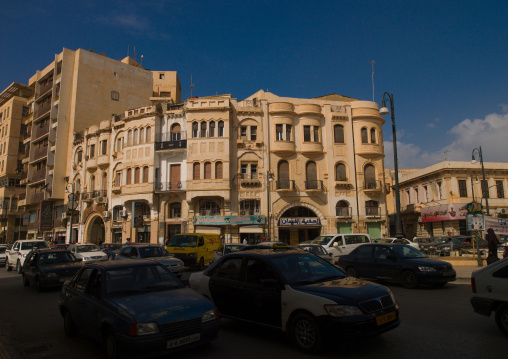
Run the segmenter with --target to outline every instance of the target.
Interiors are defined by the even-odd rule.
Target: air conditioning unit
[[[120,212],[119,210],[119,215],[122,217],[126,217],[128,216],[128,212],[125,210],[121,210]]]
[[[103,213],[103,217],[106,218],[110,218],[111,216],[111,215],[110,211],[104,211]]]
[[[103,204],[107,203],[107,197],[99,196],[100,197],[96,197],[96,201],[97,203],[101,203]]]
[[[246,211],[242,210],[241,212],[240,210],[240,215],[245,215]]]

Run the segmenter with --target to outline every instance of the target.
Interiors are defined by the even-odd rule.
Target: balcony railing
[[[53,86],[53,81],[49,81],[45,86],[41,86],[39,89],[38,96],[40,96],[44,94],[50,90]]]
[[[48,147],[43,147],[41,148],[33,148],[32,150],[31,161],[35,161],[42,158],[47,156],[48,151]]]
[[[44,180],[46,177],[46,168],[42,168],[44,169],[37,170],[32,173],[31,178],[31,182],[36,182]]]
[[[366,207],[366,215],[369,216],[373,216],[377,217],[381,216],[381,207]]]
[[[305,189],[308,190],[323,190],[323,181],[321,180],[311,180],[309,181],[305,181]]]
[[[107,196],[107,191],[105,190],[96,190],[94,191],[81,193],[81,200],[91,200],[98,197],[103,197]]]
[[[352,217],[352,207],[336,207],[336,215],[337,217],[348,218]]]
[[[363,190],[382,190],[381,181],[377,180],[372,180],[374,181],[368,181],[364,182]]]
[[[47,125],[40,127],[38,125],[35,131],[35,137],[33,138],[38,138],[43,136],[49,133],[49,122]]]
[[[163,192],[164,191],[185,191],[186,189],[186,182],[184,181],[176,181],[174,182],[155,182],[154,185],[154,190],[157,191]]]
[[[34,119],[36,119],[49,112],[51,108],[51,102],[48,101],[47,103],[41,104],[36,107]]]
[[[278,180],[280,181],[276,181],[276,189],[279,190],[294,190],[295,188],[295,181],[293,180]]]
[[[240,176],[242,180],[258,180],[259,178],[259,174],[257,173],[241,173]]]
[[[186,132],[178,132],[176,133],[159,133],[155,135],[155,149],[158,150],[176,149],[187,148],[187,143]]]

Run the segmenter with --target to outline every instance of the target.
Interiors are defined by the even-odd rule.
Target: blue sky
[[[448,159],[470,161],[473,148],[481,146],[485,162],[508,162],[508,1],[299,1],[153,1],[138,0],[70,2],[55,1],[0,1],[0,90],[5,89],[12,82],[26,83],[36,70],[41,70],[65,47],[71,49],[92,49],[114,59],[135,55],[144,67],[153,70],[176,70],[182,83],[183,99],[189,98],[191,74],[195,85],[192,95],[203,96],[228,93],[241,100],[263,88],[280,96],[310,98],[335,93],[363,100],[373,100],[371,60],[374,60],[374,100],[380,104],[384,92],[393,93],[398,146],[399,168],[420,168]],[[391,116],[385,116],[384,136],[387,168],[393,168]]]

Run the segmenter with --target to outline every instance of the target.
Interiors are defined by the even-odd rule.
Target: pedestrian
[[[247,244],[247,240],[244,236],[243,243],[243,244]]]
[[[492,228],[488,228],[486,238],[488,246],[488,252],[487,263],[488,265],[495,262],[499,260],[497,250],[499,243],[499,241],[497,237]]]
[[[503,254],[503,258],[507,258],[508,256],[508,245],[504,247],[506,248],[505,249]]]
[[[124,243],[124,245],[129,245],[131,243],[131,239],[128,237]]]

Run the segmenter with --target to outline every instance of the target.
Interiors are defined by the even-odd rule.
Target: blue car
[[[67,336],[74,337],[81,331],[91,336],[105,345],[108,358],[117,358],[128,354],[140,357],[154,356],[166,354],[206,343],[217,338],[220,324],[220,319],[215,305],[209,300],[186,286],[164,266],[154,261],[136,259],[132,260],[99,262],[87,264],[68,282],[63,285],[59,302],[59,308],[64,321],[64,329]]]

